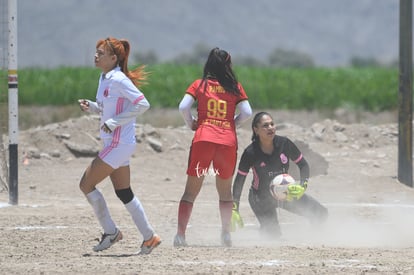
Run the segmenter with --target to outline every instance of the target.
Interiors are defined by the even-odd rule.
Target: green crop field
[[[235,66],[234,69],[239,80],[245,88],[251,104],[254,108],[303,110],[333,110],[339,107],[370,111],[378,111],[395,110],[398,106],[398,70],[386,68],[323,68],[301,69],[279,69],[273,68],[239,67]],[[95,68],[64,67],[53,69],[21,69],[18,74],[19,80],[19,105],[55,105],[59,106],[76,104],[77,98],[85,98],[94,99],[100,71]],[[166,108],[176,108],[186,89],[191,82],[202,75],[202,66],[187,66],[168,64],[161,64],[145,67],[149,74],[147,83],[140,88],[144,93],[153,107]],[[6,99],[2,96],[1,101]]]

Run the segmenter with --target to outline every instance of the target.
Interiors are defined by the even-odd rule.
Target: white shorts
[[[134,152],[137,144],[122,144],[120,143],[114,144],[112,139],[104,140],[104,148],[100,151],[98,156],[106,163],[114,169],[124,166],[128,166],[129,164],[130,158]]]

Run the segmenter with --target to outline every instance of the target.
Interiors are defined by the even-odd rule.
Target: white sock
[[[91,205],[98,220],[104,231],[104,233],[111,234],[115,233],[116,231],[116,226],[111,217],[104,198],[101,192],[96,189],[91,192],[87,194],[86,195],[88,201]]]
[[[134,196],[134,197],[129,203],[125,204],[125,206],[128,211],[141,234],[142,234],[145,241],[151,238],[154,232],[154,231],[150,224],[149,223],[142,205],[138,198]]]

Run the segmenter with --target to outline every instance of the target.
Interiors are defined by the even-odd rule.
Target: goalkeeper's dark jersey
[[[238,173],[238,177],[242,176],[244,178],[246,177],[250,169],[252,169],[253,175],[252,185],[251,188],[260,193],[264,192],[269,193],[269,185],[272,179],[276,176],[283,173],[288,173],[289,167],[289,159],[300,166],[301,182],[304,179],[309,177],[309,168],[302,154],[296,145],[287,137],[275,135],[273,140],[274,146],[274,152],[270,155],[264,153],[260,148],[258,142],[252,142],[244,151],[239,162]],[[306,169],[301,169],[303,166]]]

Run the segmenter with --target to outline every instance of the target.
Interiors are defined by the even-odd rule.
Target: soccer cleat
[[[228,232],[224,232],[224,230],[221,234],[221,243],[223,246],[230,247],[232,246],[231,234]]]
[[[108,234],[104,233],[102,236],[101,240],[98,245],[97,245],[93,247],[93,251],[97,252],[100,251],[107,249],[113,245],[115,243],[119,241],[123,238],[122,232],[118,229],[117,228],[114,234]]]
[[[174,238],[174,244],[173,242],[174,247],[183,247],[187,246],[186,239],[185,241],[185,236],[177,234]]]
[[[154,248],[156,248],[162,242],[161,237],[154,233],[152,237],[148,240],[143,242],[141,246],[141,252],[140,250],[139,254],[150,254]]]

